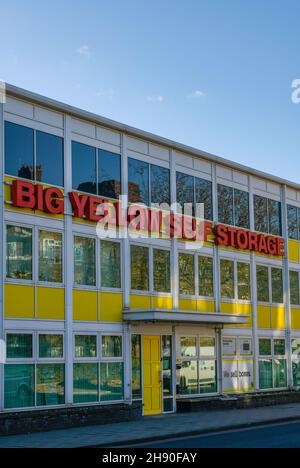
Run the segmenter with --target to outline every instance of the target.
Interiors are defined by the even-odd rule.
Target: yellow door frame
[[[142,358],[143,394],[144,416],[159,415],[163,413],[162,375],[161,342],[162,337],[159,335],[142,335]]]

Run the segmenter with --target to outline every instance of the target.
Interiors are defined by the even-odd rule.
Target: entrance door
[[[162,414],[162,388],[161,349],[161,336],[143,336],[143,390],[144,412],[145,415],[153,415]]]

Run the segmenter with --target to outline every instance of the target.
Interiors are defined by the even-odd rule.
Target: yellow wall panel
[[[221,302],[220,307],[220,312],[223,313],[233,314],[237,313],[237,304],[233,302]]]
[[[289,255],[289,261],[299,263],[299,241],[289,240],[288,244],[289,248],[288,257]]]
[[[98,293],[95,291],[73,290],[73,320],[78,321],[89,321],[93,322],[98,320]]]
[[[150,309],[151,307],[151,298],[150,296],[138,295],[131,295],[130,298],[130,308],[133,309]]]
[[[154,309],[158,309],[171,310],[173,307],[173,301],[172,297],[161,297],[156,296],[152,297],[152,306]]]
[[[123,295],[120,293],[100,293],[100,320],[103,322],[115,322],[119,323],[123,321]]]
[[[37,287],[37,319],[58,320],[64,320],[65,316],[65,293],[64,289],[58,288],[53,288]]]
[[[197,310],[200,312],[205,312],[212,313],[216,311],[215,302],[216,301],[202,300],[198,300],[197,303]]]
[[[291,326],[292,330],[300,330],[300,309],[291,309]]]
[[[271,307],[269,306],[260,306],[260,304],[257,308],[257,318],[258,328],[264,328],[268,329],[271,328]]]
[[[6,284],[4,290],[4,316],[7,318],[27,318],[32,319],[35,315],[34,286],[26,286],[14,285]]]
[[[271,325],[273,329],[284,329],[286,328],[285,319],[285,308],[283,307],[272,307],[272,321]]]
[[[179,299],[179,310],[186,311],[191,311],[196,312],[197,308],[197,302],[196,300],[188,299]]]

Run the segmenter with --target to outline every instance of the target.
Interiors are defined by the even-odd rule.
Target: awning
[[[158,322],[200,324],[246,324],[249,317],[249,315],[243,314],[243,315],[223,313],[197,312],[172,310],[140,309],[127,309],[123,311],[123,317],[125,321],[132,322]]]

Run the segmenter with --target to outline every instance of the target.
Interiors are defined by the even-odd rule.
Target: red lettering
[[[216,238],[215,241],[217,245],[222,246],[228,246],[229,244],[229,238],[227,232],[227,227],[222,225],[217,225],[215,229]]]
[[[277,240],[273,237],[269,236],[268,238],[267,236],[267,245],[268,253],[271,255],[276,255],[277,253]]]
[[[70,194],[69,192],[69,197],[72,207],[74,215],[77,218],[84,218],[85,214],[85,210],[88,200],[89,196],[85,195],[80,196],[78,193],[72,192]]]
[[[277,255],[280,256],[285,256],[285,244],[284,239],[281,238],[277,238]]]
[[[56,214],[56,215],[65,213],[64,212],[64,205],[63,194],[61,190],[57,188],[49,188],[44,191],[44,197],[45,211],[51,214]]]
[[[268,252],[266,238],[264,235],[260,235],[259,242],[258,250],[260,253],[264,253],[267,254]]]
[[[12,202],[15,207],[25,208],[30,209],[35,209],[35,187],[32,183],[19,180],[14,180],[12,184]]]
[[[248,246],[249,250],[254,251],[258,251],[258,235],[255,233],[250,232],[248,237],[249,239]]]
[[[237,242],[237,247],[242,250],[246,250],[248,249],[249,241],[248,243],[249,238],[248,235],[249,233],[243,230],[239,230],[238,229],[236,238]]]
[[[102,217],[106,215],[106,216],[110,213],[103,213],[99,214],[99,212],[97,213],[99,205],[103,202],[103,201],[95,197],[89,197],[85,208],[85,214],[87,219],[92,222],[96,222],[100,221]]]

